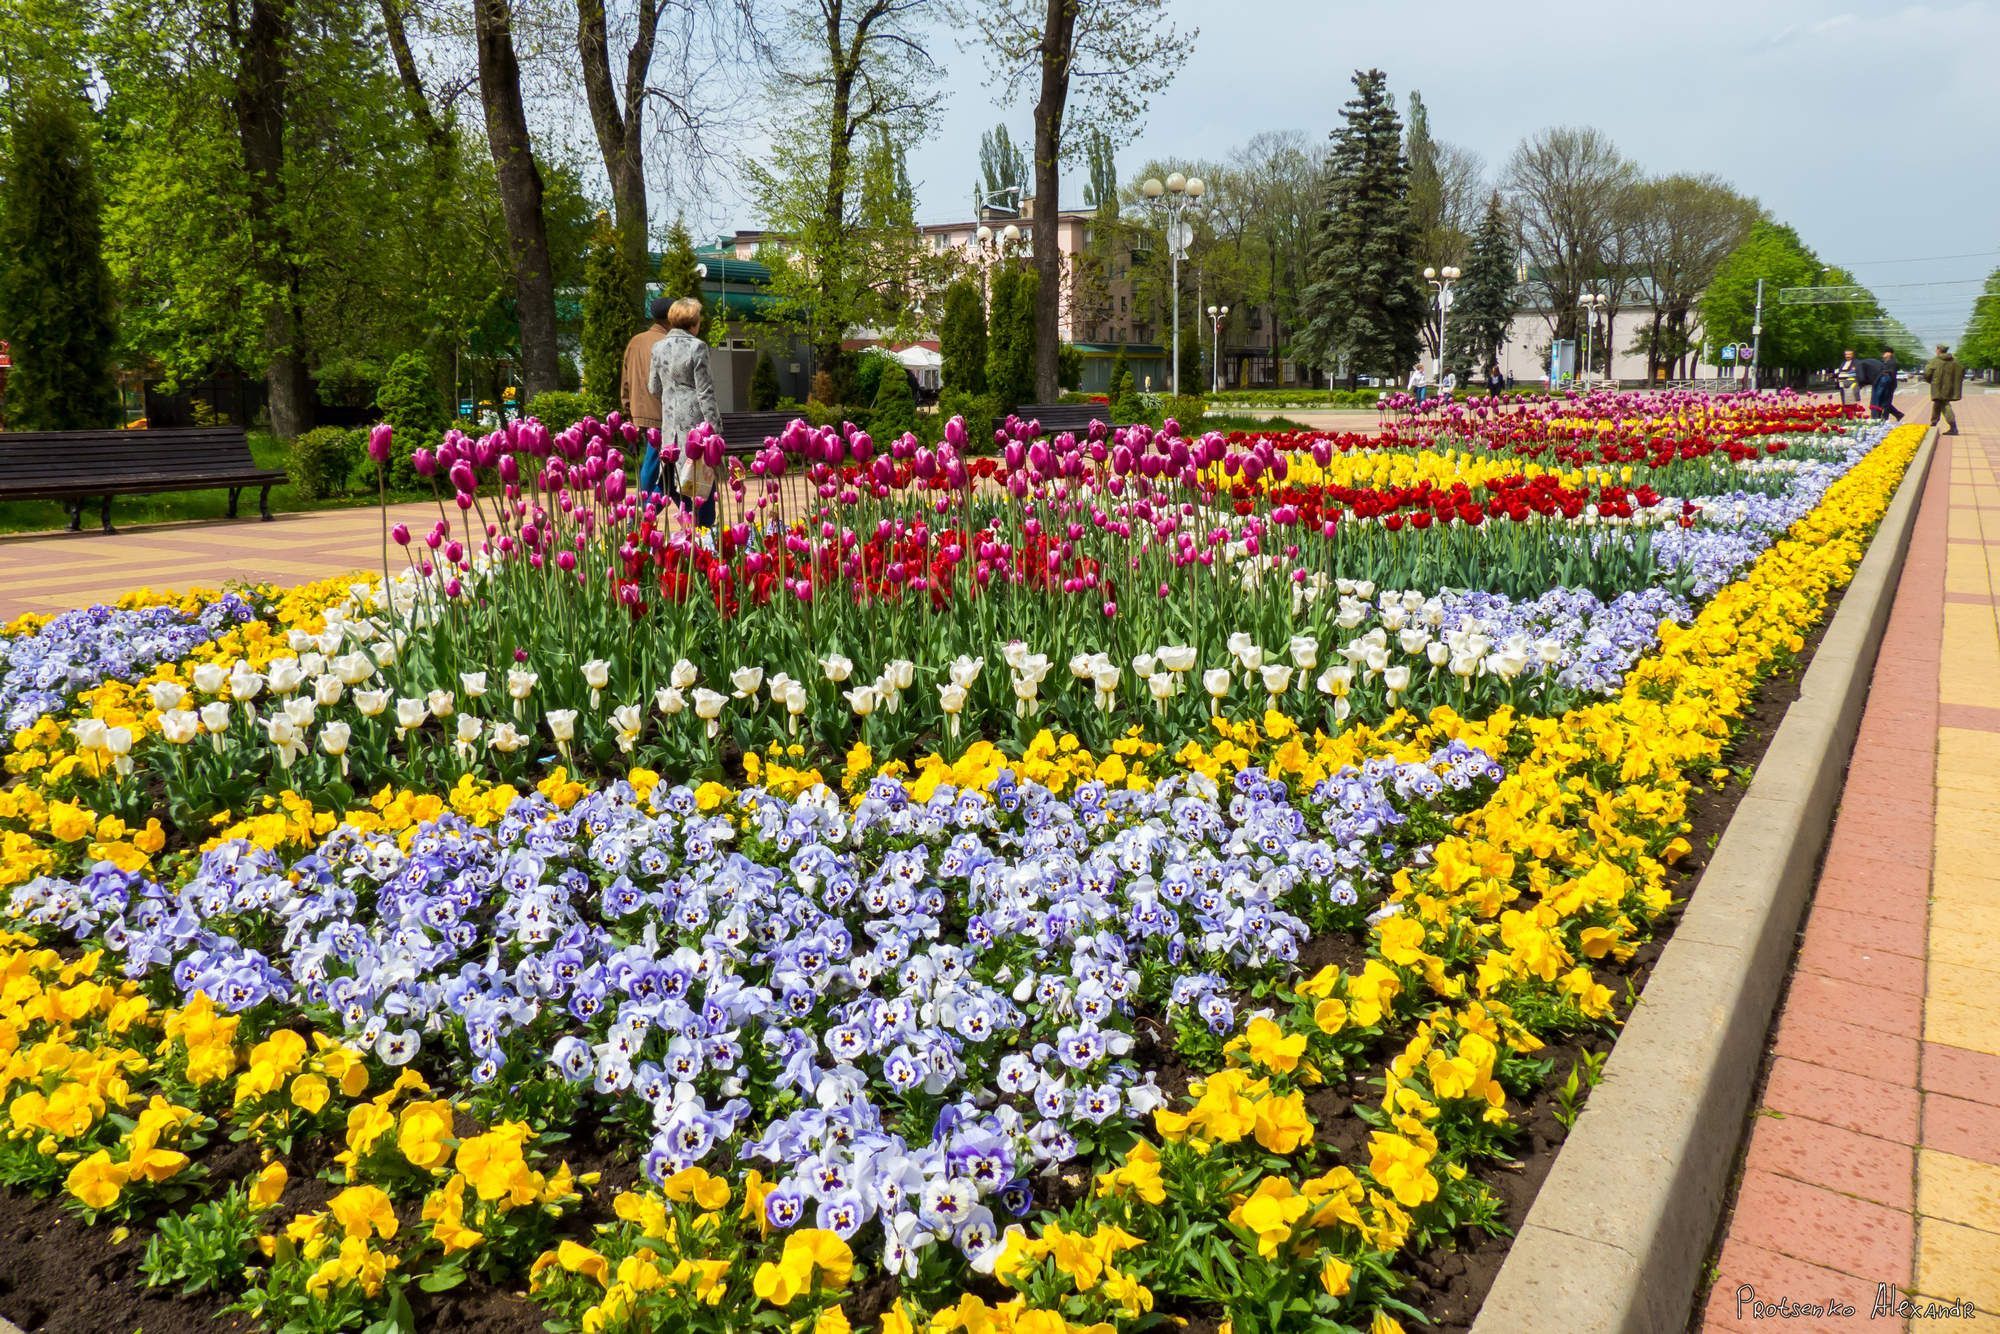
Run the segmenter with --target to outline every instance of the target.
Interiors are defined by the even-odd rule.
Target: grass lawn
[[[220,518],[226,514],[228,493],[224,488],[117,497],[111,504],[114,527],[187,520]],[[69,521],[61,501],[0,501],[0,533],[14,533],[66,528]],[[273,488],[269,504],[274,513],[347,507],[376,503],[374,492],[307,502],[290,482]],[[259,468],[284,468],[289,464],[290,447],[267,432],[250,432],[247,443]],[[246,490],[239,500],[238,518],[257,521],[257,494],[255,488]],[[95,501],[86,501],[83,518],[85,529],[95,529],[99,518]]]

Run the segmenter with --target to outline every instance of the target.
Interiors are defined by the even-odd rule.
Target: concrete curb
[[[1912,462],[1779,728],[1569,1137],[1560,1152],[1482,1307],[1471,1334],[1525,1334],[1559,1328],[1574,1334],[1681,1334],[1686,1329],[1700,1275],[1727,1194],[1766,1040],[1839,794],[1935,448],[1933,427]]]

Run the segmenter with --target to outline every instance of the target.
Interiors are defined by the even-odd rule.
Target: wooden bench
[[[260,488],[259,513],[264,521],[273,518],[268,503],[270,488],[287,480],[285,470],[260,468],[253,459],[242,427],[52,432],[0,432],[0,500],[55,499],[65,502],[72,532],[80,531],[82,505],[87,498],[101,497],[100,522],[104,533],[113,533],[109,512],[113,496],[227,487],[229,494],[227,516],[235,518],[240,492],[254,486]]]
[[[768,411],[769,412],[722,413],[719,426],[725,442],[726,454],[734,456],[754,454],[763,448],[767,439],[781,434],[789,423],[804,414],[796,412]]]
[[[1096,403],[1059,403],[1057,404],[1027,405],[1016,408],[1013,415],[1024,421],[1038,421],[1044,433],[1052,435],[1061,432],[1081,433],[1088,430],[1092,422],[1113,423],[1108,405]]]

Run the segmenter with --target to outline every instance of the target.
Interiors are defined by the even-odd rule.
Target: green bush
[[[587,416],[596,416],[595,405],[584,393],[557,390],[540,393],[526,404],[526,415],[537,418],[551,434],[559,433]]]
[[[889,368],[900,369],[900,364],[892,355],[877,349],[869,349],[856,356],[852,379],[851,402],[873,404]]]
[[[1171,417],[1177,421],[1184,432],[1192,433],[1199,430],[1206,411],[1206,401],[1203,395],[1191,394],[1177,397],[1169,396],[1164,398],[1162,406],[1163,418]]]
[[[427,358],[420,352],[410,351],[397,356],[384,377],[376,394],[375,405],[401,438],[441,433],[451,420],[438,390],[437,378]]]
[[[1136,390],[1133,376],[1129,368],[1119,367],[1112,385],[1111,398],[1113,420],[1115,424],[1128,425],[1147,420],[1148,413]]]
[[[748,388],[751,411],[770,411],[776,409],[780,401],[780,385],[775,365],[769,353],[765,352],[760,355],[751,377]]]
[[[962,416],[967,428],[970,446],[975,449],[990,447],[993,431],[1002,419],[1003,411],[998,396],[991,393],[974,394],[947,390],[940,398],[938,434],[942,438],[943,425],[953,416]]]
[[[916,406],[908,373],[899,365],[884,370],[880,378],[880,385],[873,403],[872,432],[886,440],[916,429]]]
[[[287,470],[300,497],[307,500],[320,500],[342,495],[348,491],[353,474],[365,455],[365,434],[360,431],[323,426],[306,432],[291,443]]]
[[[1065,342],[1058,346],[1058,382],[1061,389],[1067,391],[1076,391],[1080,389],[1083,371],[1083,355],[1074,344]]]
[[[870,409],[851,404],[824,404],[817,402],[809,402],[800,415],[812,426],[840,426],[844,423],[853,423],[858,429],[869,430],[873,415]]]

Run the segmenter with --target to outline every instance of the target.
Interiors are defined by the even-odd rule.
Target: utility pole
[[[1756,304],[1752,330],[1753,336],[1750,387],[1753,393],[1758,390],[1761,367],[1760,353],[1761,345],[1761,313],[1763,304],[1765,280],[1760,277],[1757,284]]]

